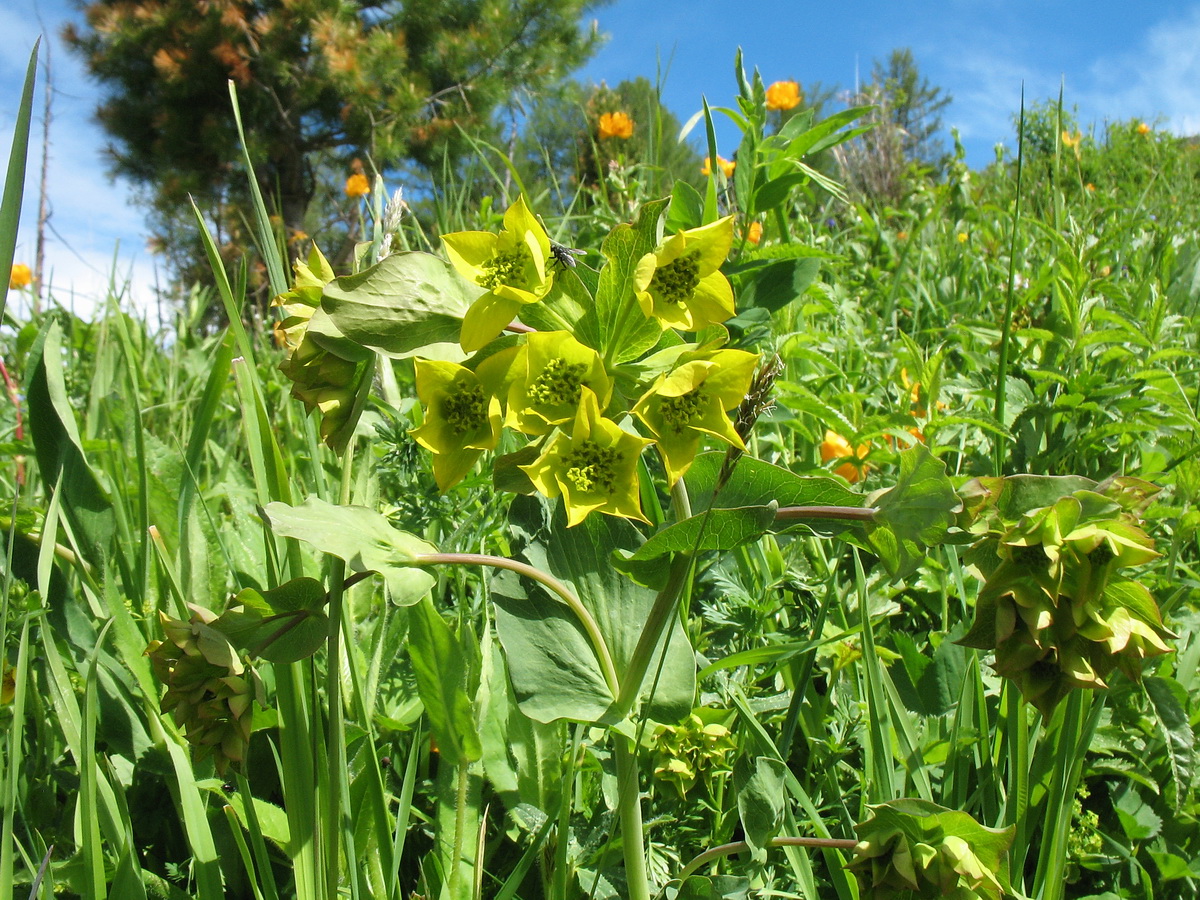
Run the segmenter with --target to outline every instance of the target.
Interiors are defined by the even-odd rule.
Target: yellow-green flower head
[[[554,273],[548,268],[550,249],[548,234],[526,205],[522,196],[505,212],[503,230],[498,234],[483,232],[460,232],[441,235],[450,262],[462,275],[488,291],[475,301],[465,315],[460,340],[463,350],[474,352],[493,340],[514,318],[522,305],[540,301],[551,288]]]
[[[654,435],[663,458],[669,482],[673,484],[689,469],[704,436],[709,435],[743,450],[744,444],[728,414],[729,410],[736,409],[749,389],[758,361],[758,355],[738,350],[718,350],[701,358],[685,361],[671,372],[659,377],[653,385],[634,405],[633,412]]]
[[[325,286],[335,279],[334,271],[314,242],[306,262],[297,258],[293,264],[294,278],[291,290],[276,296],[271,305],[283,309],[284,317],[273,325],[277,345],[286,349],[290,355],[295,352],[302,342],[313,313],[320,305]]]
[[[514,366],[519,374],[512,381],[508,394],[508,411],[506,424],[528,435],[546,434],[554,427],[574,420],[578,411],[583,389],[588,388],[595,394],[602,411],[611,399],[612,385],[599,353],[577,341],[568,331],[531,333],[515,359]]]
[[[474,372],[456,363],[417,359],[415,363],[417,393],[425,409],[425,422],[410,433],[417,442],[434,453],[433,463],[435,479],[440,490],[445,491],[462,479],[471,469],[484,450],[494,449],[499,439],[501,427],[500,400],[488,394]]]
[[[709,325],[722,322],[734,315],[734,299],[731,286],[719,269],[729,252],[733,239],[733,217],[729,216],[699,228],[681,231],[663,242],[655,251],[642,257],[635,271],[634,286],[638,302],[646,316],[656,319],[664,329],[672,327],[685,331],[697,331]]]
[[[521,467],[541,493],[548,497],[562,496],[570,526],[576,525],[592,512],[598,511],[611,515],[646,521],[641,511],[637,475],[637,465],[641,452],[652,441],[625,432],[615,423],[601,417],[596,394],[585,387],[571,433],[559,432],[536,462]]]

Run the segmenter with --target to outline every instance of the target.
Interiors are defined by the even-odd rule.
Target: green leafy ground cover
[[[940,179],[909,171],[897,205],[841,193],[821,166],[860,123],[855,113],[780,122],[756,79],[742,82],[737,168],[660,197],[641,162],[616,167],[563,218],[521,218],[519,231],[586,251],[574,267],[543,258],[558,287],[471,320],[485,286],[460,275],[418,214],[385,226],[382,198],[363,208],[375,239],[359,253],[358,273],[334,281],[316,254],[274,293],[288,295],[279,335],[242,326],[245,272],[217,273],[231,327],[218,335],[156,334],[115,307],[92,323],[56,310],[4,331],[6,542],[0,761],[0,897],[838,897],[1196,897],[1200,868],[1195,735],[1200,699],[1197,580],[1200,243],[1196,145],[1130,121],[1081,139],[1054,105],[1027,115],[1024,154],[975,173],[953,158]],[[568,332],[604,362],[594,407],[667,448],[645,453],[621,502],[566,525],[583,500],[554,498],[546,449],[570,428],[546,406],[462,448],[417,429],[444,409],[412,355],[446,359],[460,397],[490,383],[486,359],[538,342],[494,333],[515,312],[537,332]],[[676,235],[722,223],[733,214],[720,271],[732,286],[737,315],[665,329],[635,307],[639,265]],[[717,411],[746,448],[739,459],[717,419],[672,488],[688,448],[670,443],[640,403],[669,371],[697,390],[727,352],[758,355],[758,375]],[[520,186],[481,208],[439,207],[440,232],[502,234]],[[513,376],[477,396],[524,397]],[[456,344],[462,317],[473,323],[470,358]]]

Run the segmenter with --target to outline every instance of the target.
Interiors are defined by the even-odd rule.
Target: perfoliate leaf
[[[339,278],[325,287],[322,308],[345,337],[389,357],[402,358],[419,353],[428,358],[460,360],[465,356],[457,347],[463,318],[470,305],[484,293],[483,289],[469,282],[439,257],[424,252],[407,252],[392,255],[359,274]]]
[[[277,502],[269,503],[261,512],[276,535],[305,541],[321,551],[343,559],[352,572],[377,572],[385,578],[392,601],[399,605],[411,605],[419,601],[437,580],[429,572],[412,566],[419,556],[438,552],[433,545],[393,527],[382,514],[364,507],[333,505],[317,498],[310,498],[297,507]]]

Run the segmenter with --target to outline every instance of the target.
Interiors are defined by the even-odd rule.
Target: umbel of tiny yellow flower
[[[792,80],[774,82],[766,90],[766,107],[770,110],[791,110],[801,102],[801,95],[798,83]]]
[[[607,406],[612,392],[611,381],[605,370],[601,357],[595,350],[582,344],[567,332],[532,332],[515,357],[510,387],[507,393],[508,410],[505,424],[528,435],[546,434],[556,426],[574,421],[579,407],[583,390],[589,390],[596,396],[601,409]]]
[[[598,135],[601,140],[608,138],[615,138],[626,140],[632,137],[634,126],[633,121],[629,115],[622,111],[605,112],[599,117],[598,126]]]
[[[9,289],[14,290],[19,290],[28,287],[32,281],[32,271],[28,265],[21,263],[17,263],[12,265],[10,272]]]
[[[553,273],[548,267],[550,247],[548,234],[527,206],[522,196],[505,212],[503,228],[499,234],[484,232],[459,232],[441,235],[450,262],[461,275],[488,291],[473,303],[464,318],[460,340],[463,349],[469,353],[482,348],[501,333],[524,305],[540,301],[552,287]]]
[[[370,182],[366,175],[362,173],[354,173],[347,178],[344,189],[347,196],[351,198],[358,198],[369,194],[371,190]]]
[[[719,350],[698,358],[686,359],[670,373],[660,376],[650,389],[634,405],[633,412],[655,436],[666,470],[668,482],[674,484],[689,468],[705,436],[711,436],[744,451],[744,444],[727,412],[737,408],[749,390],[758,360],[758,355],[738,350]]]
[[[718,167],[727,178],[731,178],[736,167],[736,161],[730,161],[718,155],[717,160]],[[706,156],[701,171],[702,175],[707,176],[711,174],[711,161],[710,157]]]
[[[596,395],[585,387],[571,432],[559,431],[535,463],[520,467],[541,493],[550,498],[562,496],[568,519],[568,526],[574,526],[596,511],[619,517],[647,521],[641,512],[637,473],[637,465],[641,452],[651,441],[628,433],[610,420],[601,417]]]
[[[733,239],[733,217],[729,216],[699,228],[681,231],[665,240],[655,251],[642,257],[635,270],[634,287],[639,305],[647,317],[655,318],[663,329],[674,327],[684,331],[697,331],[711,324],[723,322],[734,315],[734,299],[731,286],[719,269],[729,252]]]
[[[499,439],[501,427],[500,401],[486,392],[478,376],[470,370],[456,363],[419,359],[414,360],[417,394],[425,409],[425,422],[410,433],[419,444],[434,453],[433,463],[435,480],[440,490],[445,491],[462,479],[471,469],[484,450],[494,449]]]

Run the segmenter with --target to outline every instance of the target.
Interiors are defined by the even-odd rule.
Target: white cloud
[[[1098,118],[1142,118],[1150,121],[1161,116],[1171,130],[1182,135],[1200,134],[1200,4],[1182,15],[1160,22],[1148,30],[1134,49],[1118,56],[1099,59],[1090,68],[1087,81],[1078,93],[1081,110],[1088,108]]]

